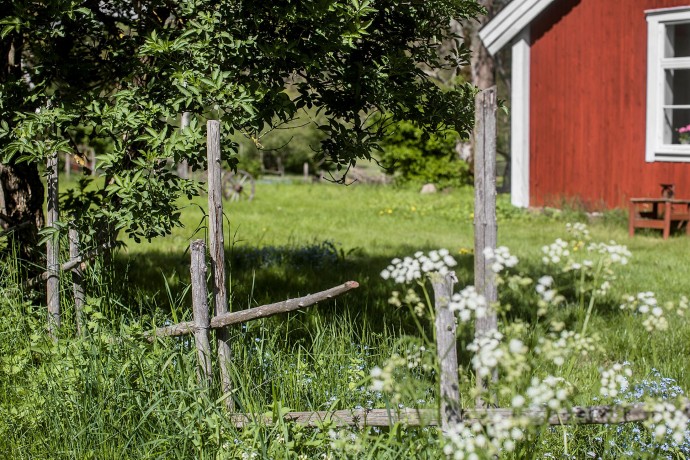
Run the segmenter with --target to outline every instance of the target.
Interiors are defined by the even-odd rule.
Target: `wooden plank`
[[[658,413],[647,409],[644,404],[636,404],[627,406],[605,405],[583,407],[579,406],[555,412],[540,408],[526,409],[516,416],[512,409],[498,408],[476,409],[463,410],[459,422],[478,422],[486,425],[497,419],[507,419],[517,416],[527,418],[531,424],[547,424],[553,426],[578,425],[623,424],[648,420]],[[409,426],[439,426],[437,411],[433,409],[420,409],[405,408],[397,410],[379,409],[357,409],[330,411],[302,412],[289,412],[283,416],[283,420],[311,427],[317,427],[325,421],[331,421],[338,427],[350,426],[359,427],[387,427],[399,423]],[[233,414],[230,419],[237,428],[257,423],[270,424],[274,423],[272,415],[268,414],[255,415],[251,414]],[[681,408],[685,415],[690,417],[690,404],[686,401]]]
[[[221,161],[220,122],[216,120],[207,120],[207,143],[208,179],[207,183],[208,193],[209,233],[211,265],[213,276],[213,292],[215,317],[228,312],[224,244],[222,191],[221,176]],[[232,390],[232,384],[228,367],[231,359],[231,353],[228,332],[221,328],[217,333],[217,346],[223,393],[228,396]],[[224,399],[228,410],[233,410],[233,400],[230,396]]]
[[[59,247],[59,242],[58,235],[55,234],[48,239],[46,246],[47,256],[47,272],[46,288],[48,316],[47,321],[48,331],[53,340],[57,340],[57,332],[60,326],[59,260],[58,261]],[[47,201],[47,216],[46,225],[49,227],[54,227],[59,218],[58,181],[58,154],[56,150],[48,156],[47,169],[47,192],[48,196]]]
[[[194,335],[198,358],[198,363],[197,374],[198,380],[201,385],[210,385],[212,381],[212,365],[211,352],[209,338],[209,312],[207,300],[206,279],[206,260],[205,256],[206,246],[203,240],[195,240],[190,244],[191,256],[191,265],[190,270],[191,274],[192,294],[193,311],[194,319]]]
[[[77,334],[81,336],[82,316],[82,312],[85,301],[85,297],[83,283],[83,274],[80,265],[76,265],[71,269],[75,309],[75,318],[77,330]],[[70,261],[75,261],[80,258],[79,255],[79,236],[77,230],[73,228],[69,228],[69,249]]]
[[[456,340],[456,321],[453,313],[449,310],[448,306],[453,293],[453,286],[458,281],[454,271],[444,276],[434,272],[431,276],[431,280],[434,294],[435,314],[435,328],[437,355],[440,371],[439,381],[440,387],[440,413],[442,430],[446,431],[459,420],[460,408],[460,402]]]
[[[355,281],[348,281],[342,285],[302,297],[296,298],[239,311],[226,313],[212,318],[210,322],[210,328],[215,329],[246,322],[279,314],[295,311],[315,304],[321,301],[331,299],[348,291],[359,287],[359,283]],[[151,342],[155,337],[178,336],[194,333],[195,327],[194,322],[185,322],[156,329],[152,332],[144,335]]]

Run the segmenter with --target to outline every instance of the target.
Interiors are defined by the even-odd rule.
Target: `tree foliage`
[[[84,137],[89,143],[107,142],[111,147],[99,156],[99,167],[106,179],[102,187],[73,192],[63,200],[72,217],[95,236],[107,225],[137,239],[166,234],[178,223],[177,198],[198,193],[194,182],[177,178],[165,160],[186,161],[194,170],[205,166],[205,118],[222,120],[224,157],[232,167],[236,162],[236,140],[240,134],[256,140],[265,132],[294,119],[302,110],[314,109],[327,120],[317,126],[325,135],[318,155],[336,163],[343,171],[376,150],[387,126],[393,121],[408,120],[429,133],[450,127],[465,135],[472,124],[472,89],[464,85],[444,92],[427,79],[421,68],[455,67],[468,58],[462,46],[451,56],[438,55],[438,44],[449,37],[449,18],[469,18],[481,11],[475,0],[334,0],[257,2],[242,0],[117,0],[103,3],[95,0],[3,1],[0,37],[4,60],[0,77],[0,143],[3,164],[41,164],[52,151],[78,156],[77,142]],[[190,127],[179,129],[180,112],[193,113]]]

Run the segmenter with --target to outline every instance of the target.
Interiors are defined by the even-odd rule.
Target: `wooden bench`
[[[630,200],[629,211],[629,233],[632,238],[636,228],[645,228],[662,229],[663,239],[667,239],[670,235],[671,225],[676,222],[679,226],[684,222],[686,223],[686,234],[690,235],[690,200],[685,200],[669,198],[634,198]]]

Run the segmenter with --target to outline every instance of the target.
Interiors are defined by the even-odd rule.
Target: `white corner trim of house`
[[[543,11],[556,0],[514,0],[480,30],[479,34],[480,38],[489,52],[493,55],[507,45],[525,29],[529,26],[534,19]]]

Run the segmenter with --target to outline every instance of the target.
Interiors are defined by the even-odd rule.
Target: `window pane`
[[[690,109],[664,109],[664,134],[663,143],[666,144],[690,144]],[[681,133],[679,130],[685,131]]]
[[[665,88],[665,100],[664,105],[690,105],[690,69],[667,69],[665,72],[666,81]]]
[[[667,25],[666,28],[666,48],[665,57],[669,58],[680,57],[686,57],[690,56],[690,23],[681,23],[683,24]]]

